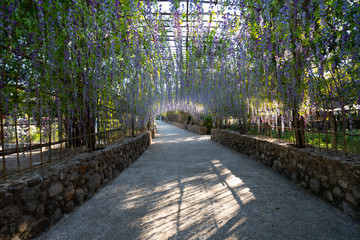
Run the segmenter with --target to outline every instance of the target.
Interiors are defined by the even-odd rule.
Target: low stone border
[[[186,124],[175,122],[164,120],[163,121],[165,122],[173,125],[186,130],[199,134],[204,135],[208,134],[207,129],[205,126],[201,126],[195,125]]]
[[[101,185],[105,185],[118,175],[141,155],[150,145],[152,136],[155,136],[155,129],[151,132],[144,132],[133,138],[126,138],[119,144],[112,144],[100,150],[90,153],[81,154],[74,158],[57,163],[48,168],[30,173],[15,182],[0,184],[0,239],[25,239],[34,238],[61,219],[64,213],[69,213],[78,205],[91,198]]]
[[[328,202],[344,211],[344,213],[360,220],[360,162],[343,156],[332,154],[320,153],[308,148],[296,148],[287,144],[275,143],[262,139],[246,135],[242,135],[236,132],[225,130],[211,129],[211,138],[212,140],[258,160],[268,166],[295,182],[299,183],[303,187],[309,189],[316,194]]]

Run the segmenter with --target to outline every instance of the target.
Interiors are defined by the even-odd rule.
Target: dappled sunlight
[[[203,135],[205,136],[185,137],[180,137],[175,139],[177,140],[160,139],[162,140],[155,138],[152,143],[153,144],[164,144],[185,142],[199,142],[206,141],[210,140],[210,136],[208,135]]]
[[[255,199],[256,199],[252,192],[251,193],[250,189],[244,186],[244,182],[239,178],[232,174],[230,170],[225,167],[219,160],[212,160],[211,163],[213,164],[213,168],[216,173],[221,180],[223,185],[225,184],[228,188],[231,191],[235,198],[238,197],[241,201],[244,205],[245,204]]]
[[[189,175],[181,178],[174,176],[174,178],[167,181],[164,181],[155,187],[144,188],[128,191],[124,202],[118,207],[129,210],[143,206],[146,207],[146,214],[135,222],[131,223],[131,227],[140,226],[142,230],[140,239],[176,239],[181,236],[187,239],[200,239],[204,236],[210,237],[220,231],[229,231],[229,236],[234,232],[246,228],[245,224],[248,219],[244,216],[239,217],[246,204],[256,199],[254,195],[242,180],[237,177],[218,160],[212,160],[207,162],[207,174],[201,175]]]

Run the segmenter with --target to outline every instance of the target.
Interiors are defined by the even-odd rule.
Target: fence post
[[[3,116],[4,116],[2,112],[0,112],[0,128],[1,126],[0,135],[2,147],[2,151],[3,167],[3,172],[4,170],[3,176],[5,180],[6,178],[6,170],[5,155],[5,151],[4,146],[5,148],[4,141],[4,133],[3,120]]]
[[[305,141],[304,124],[304,118],[302,115],[300,118],[300,114],[299,114],[297,109],[295,109],[294,112],[294,121],[296,144],[297,147],[301,148],[305,147]]]
[[[16,146],[17,162],[18,172],[20,175],[21,170],[20,167],[20,163],[19,148],[18,136],[17,129],[17,113],[15,113],[15,123],[14,121],[15,127],[15,134]]]
[[[32,148],[31,133],[30,119],[30,115],[29,104],[28,106],[28,113],[29,111],[28,118],[28,126],[29,142],[29,150],[30,155],[29,157],[30,167],[31,171],[33,169],[32,158]]]
[[[330,121],[330,126],[332,134],[332,147],[337,153],[337,134],[336,136],[337,125],[335,117],[336,116],[332,113],[334,112],[331,112]]]

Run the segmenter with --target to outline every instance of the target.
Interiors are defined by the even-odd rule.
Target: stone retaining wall
[[[187,129],[187,125],[182,123],[168,121],[164,121],[166,122],[182,129],[188,130]]]
[[[191,125],[187,125],[187,130],[194,132],[198,134],[206,135],[207,133],[207,128],[205,126]]]
[[[208,134],[207,132],[207,128],[205,126],[201,126],[195,125],[186,124],[175,122],[164,120],[163,121],[173,125],[175,126],[186,130],[191,131],[198,134],[204,135]]]
[[[324,152],[318,152],[313,149],[305,148],[299,149],[287,144],[278,143],[274,143],[267,140],[246,135],[242,135],[236,132],[225,130],[211,129],[211,139],[216,142],[256,159],[266,165],[271,167],[278,172],[305,188],[309,189],[326,201],[336,206],[342,210],[348,215],[353,216],[360,221],[360,161],[348,158],[343,155],[337,154],[328,154]]]
[[[71,159],[60,162],[48,168],[31,173],[14,182],[6,183],[0,185],[0,239],[29,239],[34,238],[61,219],[64,213],[69,213],[78,205],[91,198],[101,185],[105,185],[133,162],[147,149],[151,142],[151,137],[155,135],[155,131],[142,133],[133,138],[126,138],[121,143],[109,145],[102,149],[94,152],[81,154]]]

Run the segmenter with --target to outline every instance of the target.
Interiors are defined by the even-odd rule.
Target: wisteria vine
[[[232,116],[247,121],[267,121],[291,113],[305,118],[319,108],[329,107],[335,100],[344,111],[346,106],[360,105],[360,29],[360,3],[356,0],[303,0],[285,1],[229,0],[205,6],[200,0],[191,0],[188,9],[182,6],[187,3],[174,0],[170,1],[169,14],[165,14],[161,2],[132,0],[5,0],[0,3],[1,53],[0,109],[4,116],[29,116],[40,124],[44,118],[64,119],[67,131],[74,134],[74,127],[80,125],[79,131],[87,132],[87,125],[101,126],[99,119],[116,119],[122,124],[129,126],[131,120],[138,115],[141,125],[146,124],[150,116],[163,112],[173,110],[210,113],[219,118]]]

